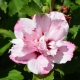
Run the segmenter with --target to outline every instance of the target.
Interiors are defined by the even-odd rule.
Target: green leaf
[[[9,9],[9,15],[12,16],[18,12],[20,11],[24,4],[25,3],[21,0],[11,0],[8,7]]]
[[[80,6],[76,5],[78,4],[72,3],[70,7],[71,10],[75,10]]]
[[[4,36],[4,38],[8,37],[9,38],[14,39],[15,37],[14,33],[10,30],[9,31],[5,29],[0,29],[0,34]]]
[[[64,0],[63,5],[70,6],[72,4],[71,0]]]
[[[19,18],[25,18],[26,16],[26,14],[22,13],[19,12],[18,15]]]
[[[42,9],[33,1],[29,3],[28,6],[24,6],[21,10],[20,13],[29,14],[27,15],[31,16],[35,14],[39,14],[42,13]]]
[[[75,24],[73,27],[69,29],[69,32],[74,35],[73,36],[72,38],[75,39],[80,28],[80,25],[76,26]]]
[[[33,75],[33,79],[31,80],[41,80],[35,75]]]
[[[3,9],[4,13],[6,13],[7,6],[8,6],[6,1],[2,0],[0,2],[0,7],[2,11]]]
[[[48,74],[44,75],[33,75],[33,79],[31,80],[53,80],[54,78],[54,71],[52,71]]]
[[[27,66],[28,65],[25,65],[24,70],[25,71],[26,71],[30,73],[30,71]]]
[[[33,0],[23,0],[23,3],[24,1],[26,5]]]
[[[44,80],[53,80],[54,78],[54,71],[52,71],[49,75],[44,78]]]
[[[8,76],[4,78],[0,79],[1,80],[23,80],[24,78],[22,74],[21,76],[21,72],[16,70],[11,70],[8,74]]]
[[[80,5],[80,0],[75,0],[76,3]]]
[[[44,6],[50,7],[51,3],[51,0],[42,0],[43,7]]]
[[[33,0],[38,6],[42,6],[42,4],[41,0]]]
[[[11,45],[10,41],[9,43],[8,43],[0,49],[0,57]]]
[[[49,6],[51,5],[51,1],[53,0],[46,0],[46,5]]]
[[[65,5],[71,9],[72,11],[78,8],[79,6],[74,2],[70,0],[64,0],[63,5]]]
[[[58,72],[59,72],[61,77],[64,76],[64,72],[58,68],[54,70]]]

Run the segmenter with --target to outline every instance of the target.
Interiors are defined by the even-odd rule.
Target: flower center
[[[46,43],[46,46],[48,50],[51,50],[51,48],[49,44],[52,40],[48,40]]]
[[[36,54],[36,58],[37,58],[42,54],[38,51],[33,52]]]

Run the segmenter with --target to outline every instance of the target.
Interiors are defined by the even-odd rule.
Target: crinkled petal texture
[[[51,71],[54,66],[55,65],[51,64],[51,63],[47,58],[42,55],[40,55],[37,59],[33,59],[28,62],[28,67],[30,71],[36,74],[45,74],[49,73],[50,69]]]
[[[67,61],[71,61],[72,57],[73,57],[73,53],[75,49],[75,45],[69,42],[65,41],[63,41],[64,44],[60,47],[58,49],[57,53],[54,57],[50,56],[48,58],[54,63],[63,64],[61,63],[66,63]]]
[[[20,18],[20,19],[16,24],[14,27],[14,33],[16,37],[16,39],[14,39],[11,41],[13,44],[12,48],[8,51],[11,53],[9,57],[10,57],[10,59],[16,63],[27,64],[30,71],[36,74],[47,74],[53,69],[54,65],[54,63],[59,63],[57,64],[65,63],[66,63],[66,62],[71,60],[73,56],[73,52],[75,49],[75,45],[69,42],[65,41],[63,41],[63,40],[67,34],[68,33],[68,29],[69,27],[67,22],[65,18],[63,13],[58,12],[54,11],[56,12],[50,12],[49,14],[39,15],[34,15],[33,19],[24,18]]]

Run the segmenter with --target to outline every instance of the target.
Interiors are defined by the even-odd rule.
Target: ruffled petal
[[[45,34],[45,40],[55,40],[55,41],[64,39],[68,32],[68,29],[67,32],[65,28],[64,28],[67,23],[64,25],[63,26],[64,22],[65,21],[59,20],[54,20],[52,23],[50,28],[48,32],[46,33]],[[69,27],[68,24],[67,27]]]
[[[30,59],[32,60],[28,61],[28,65],[27,65],[29,70],[35,74],[39,74],[42,70],[43,72],[43,67],[38,63],[36,59]]]
[[[45,74],[49,73],[52,68],[53,68],[52,63],[51,65],[47,58],[42,55],[40,55],[37,59],[33,59],[28,62],[28,67],[30,71],[36,74]]]
[[[12,56],[14,55],[10,55],[9,58],[16,63],[27,64],[29,60],[34,59],[32,58],[36,58],[36,54],[34,53],[30,53],[28,54],[24,55],[26,56],[18,57],[20,56],[16,57]]]
[[[49,14],[44,14],[46,15],[34,15],[33,19],[35,22],[37,24],[41,27],[42,31],[42,33],[44,33],[48,31],[50,27],[51,23],[51,18],[50,20]]]
[[[68,31],[69,27],[64,14],[60,12],[54,11],[55,12],[50,12],[49,17],[52,18],[50,19],[54,21],[55,20],[60,20],[65,22],[63,24],[62,22],[63,28],[64,26],[66,33]]]
[[[24,43],[22,39],[13,39],[11,42],[14,44],[22,44],[23,46]]]
[[[65,41],[64,40],[64,44],[61,48],[60,46],[57,53],[53,58],[54,59],[52,59],[54,63],[59,63],[57,64],[66,63],[67,61],[71,61],[71,60],[73,56],[73,53],[75,49],[75,45],[69,42]]]
[[[57,20],[55,19],[61,20],[65,20],[66,21],[64,14],[60,12],[54,11],[52,12],[50,12],[49,17],[53,20]]]
[[[53,56],[57,54],[57,49],[52,49],[48,51],[47,50],[47,55]]]
[[[24,46],[24,44],[19,44],[17,45],[13,45],[9,51],[13,57],[18,57],[16,56],[21,57],[25,55],[26,55],[26,54],[22,52],[22,50]]]
[[[42,36],[39,41],[38,48],[41,53],[44,53],[46,51],[47,47],[46,46],[46,42],[44,40],[44,36]]]
[[[8,51],[10,52],[12,56],[17,57],[21,57],[26,55],[27,54],[31,53],[38,50],[36,49],[38,48],[36,48],[34,43],[32,41],[28,41],[24,44],[19,43],[21,44],[16,43],[17,39],[14,39],[16,40],[11,41],[17,45],[13,45],[11,49]]]
[[[26,18],[20,18],[20,19],[16,24],[14,28],[14,32],[16,37],[19,38],[23,38],[23,34],[24,36],[23,32],[25,32],[31,34],[32,33],[32,29],[33,31],[36,26],[35,22],[33,22],[33,20]]]
[[[42,31],[40,26],[37,24],[36,23],[36,27],[33,31],[32,35],[33,39],[35,39],[39,40],[39,39],[42,35]]]

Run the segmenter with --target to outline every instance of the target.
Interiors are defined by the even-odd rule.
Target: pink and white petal
[[[65,30],[67,34],[69,27],[69,25],[67,21],[63,21],[61,25]]]
[[[22,29],[18,31],[14,31],[15,37],[19,39],[22,39],[24,34],[23,33]]]
[[[61,47],[60,47],[58,52],[57,55],[54,56],[53,61],[54,63],[63,64],[61,63],[66,63],[67,61],[71,61],[72,57],[73,57],[73,53],[75,49],[75,45],[69,42],[65,41],[64,40],[64,45]]]
[[[56,29],[56,27],[60,27],[60,26],[65,29],[66,34],[67,33],[69,28],[68,22],[60,19],[54,19],[56,20],[52,20],[52,24],[50,28],[51,30],[55,27]]]
[[[56,43],[56,46],[59,47],[63,46],[63,44],[64,44],[62,40],[58,40]]]
[[[52,65],[47,58],[42,55],[40,55],[37,59],[33,59],[28,62],[28,67],[30,71],[36,74],[45,74],[49,73],[49,71],[53,68]]]
[[[35,41],[35,39],[39,40],[39,39],[42,35],[42,31],[40,26],[38,25],[36,25],[36,27],[33,31],[33,32],[31,36],[32,36]]]
[[[49,33],[48,31],[45,35],[45,40],[53,40],[57,41],[58,40],[62,40],[66,35],[67,34],[65,30],[62,26],[55,26],[52,22],[51,29],[50,27]],[[56,23],[59,24],[59,23],[60,22]]]
[[[41,55],[37,58],[38,63],[43,67],[47,67],[49,63],[49,61],[45,56]]]
[[[37,49],[33,43],[32,41],[27,41],[25,46],[25,44],[19,44],[13,45],[11,49],[8,51],[10,52],[12,56],[17,57],[21,57],[26,55],[27,54],[31,53],[35,51],[37,51]]]
[[[57,49],[52,49],[48,51],[47,50],[47,55],[54,56],[57,54]]]
[[[43,68],[45,69],[39,74],[47,74],[54,68],[54,64],[50,63],[49,63],[47,67]]]
[[[57,45],[56,47],[56,42],[55,41],[51,41],[47,44],[48,46],[48,48],[52,49],[56,49]]]
[[[44,36],[42,36],[39,41],[38,49],[40,50],[44,50],[45,52],[46,48],[47,50],[46,43],[44,40]]]
[[[60,25],[64,27],[66,32],[68,32],[69,26],[63,13],[55,11],[53,13],[52,11],[49,15],[51,19],[51,20],[55,21],[59,21],[57,20],[62,21],[64,22],[60,23],[62,24]],[[53,24],[55,24],[59,22],[57,22]],[[59,25],[60,24],[58,24],[58,25]]]
[[[55,64],[53,64],[49,61],[47,57],[44,57],[42,54],[41,57],[40,55],[38,59],[37,57],[37,59],[40,65],[42,65],[43,69],[44,70],[39,73],[41,74],[47,74],[53,69],[54,65]]]
[[[37,44],[35,43],[33,42],[35,41],[33,41],[29,40],[31,41],[26,41],[25,44],[22,49],[22,52],[26,54],[34,52],[38,50],[37,48]]]
[[[45,14],[43,15],[34,15],[33,19],[37,25],[38,24],[41,28],[42,30],[42,33],[44,33],[48,31],[50,27],[51,23],[51,18],[50,20],[49,14]]]
[[[25,55],[26,55],[26,54],[22,52],[22,50],[24,46],[25,45],[19,44],[17,45],[13,45],[9,51],[13,57],[18,57],[16,56],[21,57]]]
[[[43,71],[43,67],[40,65],[36,59],[31,59],[30,62],[29,60],[27,65],[29,70],[35,74],[39,74]]]
[[[31,53],[27,54],[25,56],[21,57],[14,57],[11,55],[10,54],[9,58],[16,63],[27,64],[29,60],[34,59],[32,58],[36,58],[36,54],[34,53]]]
[[[48,58],[42,55],[40,55],[37,59],[38,63],[43,67],[43,71],[40,72],[40,74],[47,74],[52,70],[54,66],[48,59]]]
[[[24,43],[22,39],[13,39],[11,42],[14,44],[22,44],[23,46]]]
[[[18,38],[21,37],[19,38],[23,37],[23,30],[24,31],[27,33],[31,34],[32,33],[32,29],[33,31],[36,26],[35,22],[33,20],[26,18],[20,18],[20,19],[16,24],[14,28],[14,32],[16,37]],[[21,34],[22,36],[20,36]],[[20,32],[20,35],[19,34]]]
[[[66,21],[64,14],[60,12],[54,11],[52,13],[51,11],[49,15],[52,20],[57,20],[55,19],[62,20]]]

